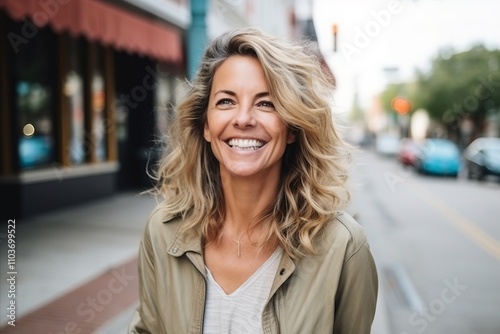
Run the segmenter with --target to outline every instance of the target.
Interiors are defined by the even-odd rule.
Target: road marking
[[[398,264],[394,264],[383,268],[384,273],[389,285],[392,289],[395,294],[399,293],[412,311],[422,314],[426,308],[423,300],[419,294],[413,282],[410,278],[406,271],[402,266]]]
[[[411,184],[420,194],[423,200],[433,207],[452,223],[456,227],[460,230],[467,236],[474,241],[487,252],[500,260],[500,243],[489,235],[477,227],[476,227],[474,223],[462,216],[456,211],[443,202],[442,200],[415,183]]]

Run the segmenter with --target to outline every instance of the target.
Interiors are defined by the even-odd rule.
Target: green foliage
[[[391,111],[392,110],[391,103],[392,99],[399,95],[400,93],[404,88],[403,89],[404,84],[391,84],[386,87],[386,89],[382,92],[381,97],[381,101],[383,109],[387,112]]]
[[[456,125],[459,120],[469,117],[479,129],[487,112],[500,112],[500,50],[490,50],[482,45],[477,45],[464,52],[456,52],[452,49],[444,49],[431,61],[430,71],[417,73],[417,80],[413,83],[405,83],[389,85],[381,95],[382,105],[386,111],[392,112],[391,101],[396,96],[404,96],[412,101],[414,110],[422,108],[427,110],[432,118],[448,127]]]
[[[415,107],[427,109],[431,117],[448,125],[452,124],[465,117],[469,117],[476,123],[480,123],[488,111],[500,108],[500,50],[489,50],[480,44],[465,52],[455,53],[451,50],[443,50],[432,62],[431,70],[427,73],[420,73],[417,83],[417,93],[414,97]]]

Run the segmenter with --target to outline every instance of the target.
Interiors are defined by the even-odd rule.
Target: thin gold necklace
[[[237,256],[240,257],[241,255],[241,240],[243,236],[244,235],[248,232],[246,231],[243,233],[242,233],[240,237],[238,238],[240,239],[236,239],[230,238],[237,243]]]

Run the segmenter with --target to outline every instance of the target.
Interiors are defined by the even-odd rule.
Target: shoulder
[[[157,205],[151,212],[148,219],[146,226],[145,233],[149,238],[156,239],[161,239],[165,242],[171,241],[178,230],[181,223],[181,217],[173,217],[168,215],[164,208],[164,203],[162,202]]]
[[[344,245],[345,249],[345,261],[348,260],[361,249],[368,246],[367,238],[364,229],[352,216],[345,212],[342,211],[337,213],[327,225],[325,231],[326,235],[325,236],[327,244],[331,247],[335,247],[339,245]]]
[[[360,246],[366,242],[367,240],[364,228],[350,215],[348,213],[341,211],[343,212],[338,212],[335,218],[337,224],[340,224],[341,228],[345,230],[348,234],[354,246]]]

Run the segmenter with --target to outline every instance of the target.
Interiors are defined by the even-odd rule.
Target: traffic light
[[[399,96],[392,99],[391,104],[392,108],[399,114],[404,115],[410,112],[412,105],[411,101],[403,97]]]
[[[337,39],[338,27],[337,23],[335,23],[332,25],[333,41],[333,51],[336,52],[337,52]]]

